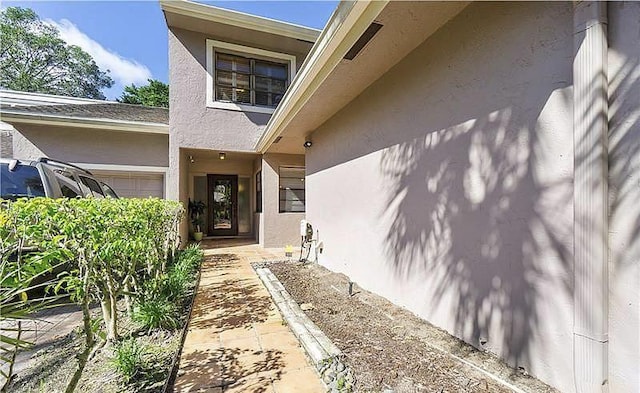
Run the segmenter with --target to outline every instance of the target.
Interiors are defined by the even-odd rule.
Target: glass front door
[[[208,175],[207,181],[208,185],[209,213],[209,234],[216,236],[234,236],[238,234],[238,205],[237,201],[238,187],[238,178],[234,175]]]

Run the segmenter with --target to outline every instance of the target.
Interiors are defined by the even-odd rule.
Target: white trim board
[[[215,67],[214,60],[217,49],[223,50],[222,52],[257,58],[284,63],[288,63],[289,75],[288,85],[291,85],[296,73],[296,57],[293,55],[256,48],[214,40],[206,39],[206,70],[207,74],[206,81],[206,104],[209,108],[233,110],[238,111],[262,113],[272,114],[276,108],[240,104],[229,102],[223,102],[215,101]]]
[[[73,117],[54,115],[30,114],[9,111],[3,110],[0,114],[0,120],[7,123],[18,123],[63,126],[82,128],[98,129],[110,131],[120,131],[144,133],[165,134],[169,134],[169,124],[128,121],[109,119],[101,119],[78,117]]]
[[[160,0],[160,6],[163,11],[180,15],[243,28],[292,38],[310,42],[315,42],[320,33],[320,30],[290,23],[230,10],[183,0]]]
[[[262,135],[255,146],[255,150],[260,153],[264,153],[310,98],[343,58],[344,54],[348,51],[370,24],[388,4],[389,0],[367,2],[369,1],[341,2],[334,13],[309,53],[297,77],[292,83],[268,123]]]

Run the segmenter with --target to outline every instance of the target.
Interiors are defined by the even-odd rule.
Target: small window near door
[[[262,212],[262,186],[261,175],[261,171],[258,171],[256,175],[256,210],[257,214]]]
[[[280,167],[279,172],[279,178],[280,182],[279,189],[279,212],[305,212],[305,169],[300,167]]]

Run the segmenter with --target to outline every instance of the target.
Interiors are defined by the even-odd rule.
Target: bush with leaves
[[[182,205],[178,202],[155,199],[60,199],[34,198],[12,201],[1,201],[0,252],[2,267],[6,272],[14,268],[14,273],[3,275],[2,288],[14,288],[18,285],[28,284],[42,272],[50,271],[54,265],[64,263],[66,268],[55,288],[57,292],[64,291],[82,307],[85,339],[85,348],[78,356],[78,369],[69,384],[67,392],[73,391],[95,344],[98,324],[89,314],[89,304],[95,300],[100,301],[106,332],[103,337],[111,343],[118,340],[116,303],[119,298],[134,295],[141,290],[144,281],[166,275],[168,261],[172,259],[178,244],[178,224],[183,214]],[[26,304],[11,305],[26,313],[33,311]],[[19,292],[2,292],[12,301]]]
[[[116,371],[124,378],[125,382],[128,382],[134,378],[144,367],[144,348],[133,338],[131,338],[122,342],[115,347],[113,356],[110,362]]]
[[[166,298],[159,297],[155,299],[146,299],[135,306],[133,316],[133,320],[139,323],[148,330],[159,329],[163,329],[172,330],[178,328],[180,324],[180,318],[176,304]]]

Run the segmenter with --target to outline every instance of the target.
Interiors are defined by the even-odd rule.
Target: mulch
[[[480,351],[419,318],[410,312],[376,295],[354,285],[354,295],[349,297],[348,290],[349,279],[344,275],[332,272],[317,264],[274,263],[269,266],[298,304],[309,303],[313,306],[305,312],[310,318],[345,354],[344,362],[353,371],[356,381],[355,390],[364,392],[392,390],[398,392],[508,392],[513,391],[476,369],[450,355],[451,352],[464,359],[473,359],[473,363],[508,380],[525,391],[538,392],[554,392],[552,388],[535,379],[510,368],[494,356]]]

